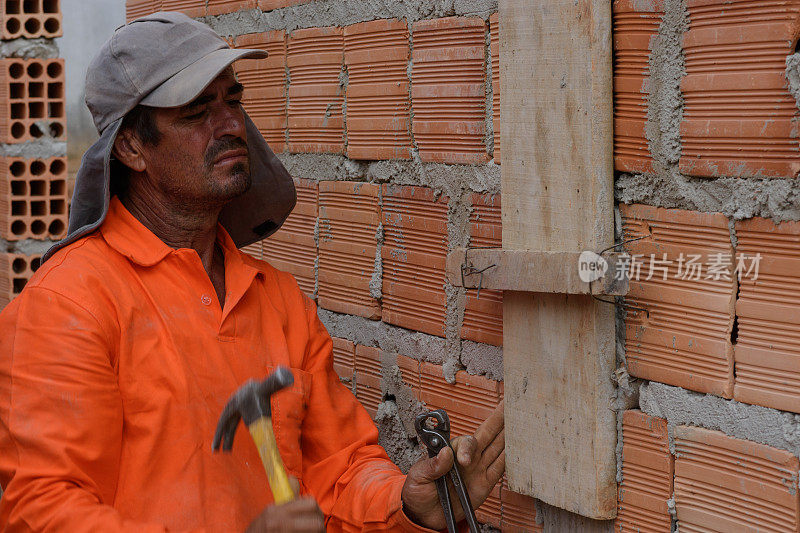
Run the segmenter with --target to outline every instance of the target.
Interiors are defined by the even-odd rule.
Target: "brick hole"
[[[30,267],[32,272],[36,272],[39,268],[41,265],[41,258],[37,257],[31,260],[31,264]]]
[[[26,284],[27,280],[24,278],[14,278],[13,283],[13,293],[16,294],[22,293],[21,292]]]
[[[48,118],[60,118],[64,117],[64,104],[59,102],[50,102],[48,106]]]
[[[28,98],[44,98],[44,87],[45,87],[44,83],[38,82],[30,82],[28,85]]]
[[[59,0],[43,0],[42,8],[42,12],[50,14],[51,13],[59,13]]]
[[[11,134],[13,138],[18,139],[22,138],[25,134],[25,125],[20,122],[14,122],[11,128]]]
[[[30,182],[31,192],[31,196],[44,196],[47,190],[47,183],[43,180],[33,180]]]
[[[31,232],[35,235],[39,236],[45,234],[47,230],[47,226],[44,221],[40,220],[34,220],[31,225]]]
[[[34,62],[29,64],[27,68],[27,72],[29,77],[34,78],[38,78],[42,76],[44,72],[44,68],[42,64],[38,62]]]
[[[12,269],[14,273],[19,274],[24,273],[27,268],[27,262],[22,258],[15,258],[12,263]]]
[[[29,132],[32,138],[40,138],[44,135],[41,129],[37,124],[34,123],[30,125]]]
[[[21,161],[15,161],[10,165],[9,169],[12,175],[16,177],[20,177],[24,175],[25,171],[25,164]]]
[[[44,118],[45,106],[43,102],[30,102],[28,108],[29,106],[29,118],[36,119]]]
[[[20,14],[21,3],[20,0],[6,0],[5,5],[5,10],[6,14]]]
[[[46,172],[47,168],[46,164],[42,161],[36,160],[31,163],[30,167],[30,171],[32,175],[38,176],[42,175]]]
[[[16,220],[18,221],[13,222],[11,226],[11,230],[14,235],[20,236],[26,233],[27,226],[24,222],[20,220]]]
[[[65,195],[66,191],[66,181],[60,180],[55,180],[50,183],[50,196],[61,196]]]
[[[60,22],[55,18],[49,18],[45,20],[44,27],[45,31],[52,34],[58,32],[60,28]]]
[[[11,119],[22,119],[26,118],[26,108],[25,104],[20,103],[11,104]]]
[[[35,14],[38,12],[38,8],[39,0],[24,0],[23,5],[23,12],[27,14]]]
[[[35,18],[28,18],[24,24],[25,31],[29,34],[33,35],[38,34],[41,28],[41,24],[39,20]]]
[[[17,79],[21,78],[24,74],[24,67],[22,63],[16,62],[9,65],[9,74],[12,79]]]
[[[52,122],[49,127],[50,132],[50,136],[54,138],[60,138],[64,132],[64,128],[62,124],[58,122]]]
[[[23,99],[25,96],[25,83],[10,83],[10,99]]]
[[[62,235],[64,231],[65,227],[64,223],[60,220],[55,220],[51,222],[48,228],[49,235]]]
[[[47,65],[47,73],[50,78],[55,79],[62,75],[63,71],[61,63],[57,62],[53,62]]]
[[[31,201],[31,215],[38,217],[45,216],[47,213],[47,201]],[[36,228],[36,224],[35,221],[31,228]],[[39,234],[39,232],[34,231],[34,233]]]
[[[63,83],[48,83],[48,98],[53,99],[57,99],[64,97]]]
[[[19,181],[13,180],[15,181],[11,181],[11,192],[13,196],[23,196],[27,195],[27,183],[24,181]]]
[[[50,164],[50,175],[57,176],[63,173],[66,169],[66,165],[64,161],[59,159],[55,159]]]
[[[55,215],[60,215],[66,213],[66,201],[62,200],[50,200],[50,214]]]
[[[6,30],[8,33],[13,35],[19,33],[21,29],[21,23],[19,19],[13,17],[7,19],[6,24]]]

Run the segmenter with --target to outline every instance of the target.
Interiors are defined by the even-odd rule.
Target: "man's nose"
[[[234,106],[226,101],[214,106],[213,115],[212,113],[214,132],[214,137],[218,139],[227,136],[232,136],[244,139],[246,138],[246,134],[244,114],[241,105]]]

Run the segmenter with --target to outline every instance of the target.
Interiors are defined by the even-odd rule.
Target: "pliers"
[[[479,533],[479,527],[465,486],[458,468],[454,450],[453,449],[454,464],[452,469],[445,475],[435,481],[438,494],[443,510],[449,533],[457,533],[455,515],[451,503],[447,478],[450,478],[463,509],[470,533]],[[418,436],[427,449],[429,457],[434,457],[446,446],[452,448],[450,441],[450,423],[449,418],[445,410],[440,409],[428,412],[423,412],[415,418],[415,426]]]

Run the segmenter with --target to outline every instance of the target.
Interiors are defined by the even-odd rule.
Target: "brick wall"
[[[800,413],[799,344],[794,326],[800,304],[797,268],[800,263],[800,231],[797,198],[800,146],[796,125],[800,116],[787,60],[795,52],[800,30],[800,1],[764,2],[745,0],[699,0],[642,2],[615,0],[613,4],[614,38],[614,154],[621,225],[619,236],[631,258],[632,287],[625,301],[625,351],[620,354],[628,373],[646,386],[641,411],[625,411],[622,426],[622,462],[617,531],[706,531],[797,531],[800,520],[797,489],[798,449],[762,436],[789,430],[773,420],[741,417],[736,411],[769,412],[792,421]],[[676,409],[669,422],[660,418],[664,405],[651,394],[654,390],[667,391]],[[713,404],[687,391],[710,394]]]
[[[60,0],[7,0],[0,3],[0,37],[6,45],[0,51],[0,245],[0,310],[18,295],[39,266],[41,256],[53,242],[65,237],[68,221],[68,178],[66,152],[65,60],[57,58],[58,50],[53,39],[63,36]]]

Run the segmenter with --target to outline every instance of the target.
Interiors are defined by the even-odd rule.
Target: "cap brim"
[[[187,104],[197,98],[203,90],[229,66],[237,60],[246,58],[255,59],[262,59],[268,56],[267,51],[251,49],[237,49],[223,48],[210,53],[177,73],[142,99],[140,103],[146,106],[161,108],[179,107]]]

